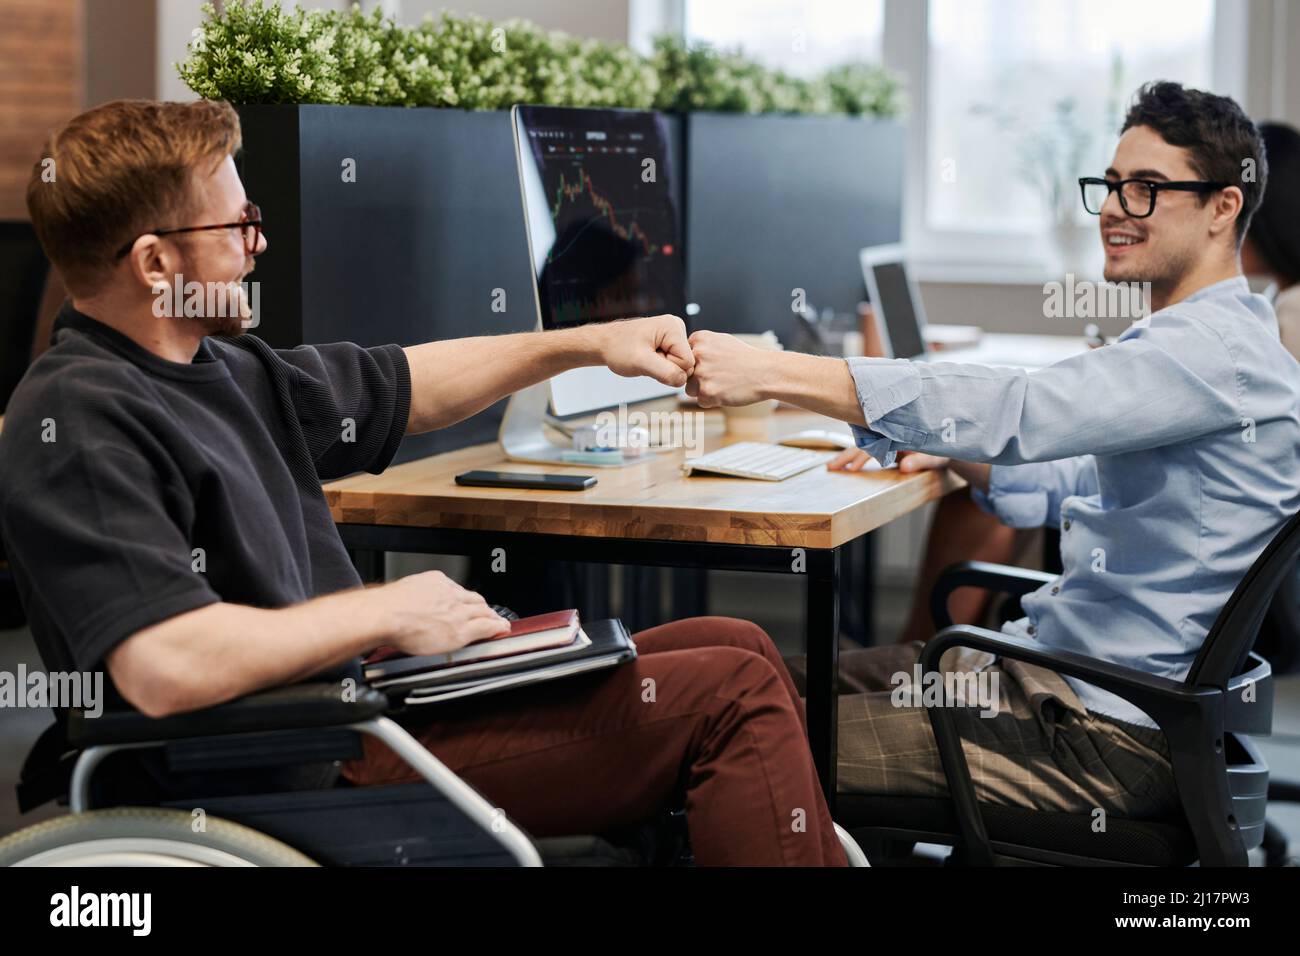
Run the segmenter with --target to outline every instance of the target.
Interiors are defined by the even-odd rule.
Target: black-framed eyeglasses
[[[1161,190],[1188,191],[1202,194],[1216,191],[1228,187],[1228,183],[1201,181],[1155,181],[1140,179],[1128,179],[1116,180],[1094,177],[1081,177],[1079,181],[1084,207],[1089,214],[1098,215],[1111,192],[1118,191],[1121,207],[1131,218],[1147,218],[1154,213],[1157,192]]]
[[[247,202],[243,211],[244,219],[238,222],[203,226],[153,229],[141,235],[166,235],[222,229],[237,228],[241,229],[246,253],[252,255],[257,249],[263,224],[260,209],[255,203]],[[128,254],[139,236],[137,236],[123,246],[115,255],[119,259]]]

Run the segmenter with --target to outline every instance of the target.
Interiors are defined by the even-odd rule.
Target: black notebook
[[[613,667],[634,659],[637,653],[635,645],[620,619],[582,622],[581,631],[586,639],[559,653],[552,650],[537,655],[525,654],[484,662],[468,672],[456,667],[438,669],[422,674],[405,674],[395,679],[371,682],[371,686],[409,705],[425,704],[505,690]]]

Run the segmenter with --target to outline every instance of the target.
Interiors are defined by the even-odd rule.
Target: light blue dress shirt
[[[1277,323],[1269,302],[1239,277],[1214,284],[1132,325],[1114,343],[1035,371],[948,363],[858,358],[848,360],[868,428],[854,428],[857,444],[887,465],[902,448],[992,465],[989,492],[974,494],[980,505],[1013,527],[1059,526],[1063,575],[1023,599],[1024,618],[1004,625],[1004,632],[1165,677],[1182,680],[1228,597],[1280,526],[1300,507],[1300,365],[1280,344]],[[1067,677],[1089,711],[1145,726],[1156,726],[1145,713],[1110,693]]]

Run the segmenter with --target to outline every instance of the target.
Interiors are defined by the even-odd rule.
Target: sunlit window
[[[930,0],[927,121],[930,176],[926,176],[926,215],[929,227],[942,230],[1021,231],[1067,217],[1083,219],[1076,182],[1079,175],[1100,175],[1109,164],[1122,118],[1134,90],[1146,80],[1167,79],[1206,89],[1211,81],[1214,0]]]
[[[796,76],[808,76],[850,60],[880,60],[884,0],[704,0],[689,0],[685,7],[685,31],[688,41],[702,40],[730,50],[738,47],[764,64]]]

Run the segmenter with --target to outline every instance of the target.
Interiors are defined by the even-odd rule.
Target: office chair
[[[1267,660],[1277,674],[1291,674],[1300,671],[1300,563],[1296,563],[1290,574],[1285,576],[1272,602],[1255,646],[1255,651]],[[1287,865],[1288,837],[1272,822],[1267,820],[1262,844],[1266,865],[1273,866]],[[1293,780],[1279,780],[1274,778],[1269,781],[1269,801],[1293,803],[1300,802],[1300,782]]]
[[[980,628],[950,624],[947,599],[957,587],[978,586],[1021,597],[1056,578],[1048,573],[976,562],[955,565],[940,578],[930,599],[939,633],[923,648],[919,662],[924,673],[939,673],[942,654],[953,647],[969,647],[1041,666],[1103,688],[1133,703],[1156,721],[1168,740],[1182,811],[1180,819],[1144,820],[1109,817],[1105,832],[1093,832],[1093,816],[978,803],[951,710],[942,706],[928,708],[951,797],[945,799],[842,793],[837,797],[841,820],[866,847],[872,863],[899,859],[916,841],[954,846],[951,864],[984,865],[1026,864],[1056,865],[1245,866],[1248,852],[1264,840],[1269,770],[1249,736],[1271,733],[1273,688],[1270,665],[1251,650],[1277,590],[1293,574],[1300,551],[1300,513],[1288,520],[1241,580],[1212,626],[1184,681],[1176,681]]]

